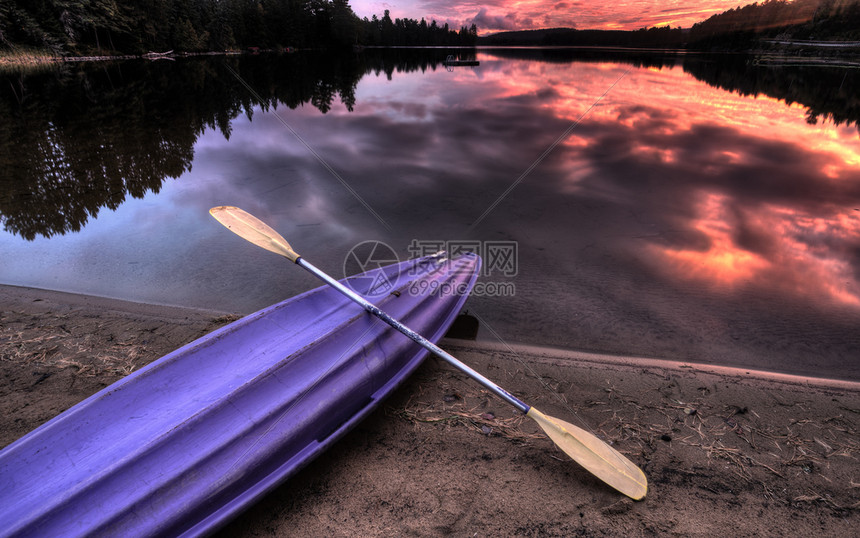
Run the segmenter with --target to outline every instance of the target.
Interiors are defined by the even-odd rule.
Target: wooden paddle
[[[521,401],[485,377],[387,314],[380,309],[311,264],[298,255],[283,237],[257,218],[238,208],[229,206],[221,206],[210,209],[210,214],[222,224],[241,237],[267,250],[283,256],[304,268],[367,310],[429,351],[474,379],[489,390],[533,419],[556,445],[584,468],[620,492],[636,500],[644,498],[647,492],[647,480],[643,472],[627,458],[591,433],[559,419],[546,415]]]

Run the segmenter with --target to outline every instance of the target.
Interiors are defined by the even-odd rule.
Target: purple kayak
[[[0,536],[167,535],[198,535],[214,530],[296,472],[364,418],[421,363],[428,352],[326,285],[245,317],[167,355],[83,401],[0,451]],[[452,261],[440,255],[399,263],[347,279],[343,282],[430,340],[440,339],[458,315],[477,277],[481,259],[470,253]],[[366,293],[391,285],[384,295]]]

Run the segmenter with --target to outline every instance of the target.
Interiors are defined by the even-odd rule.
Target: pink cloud
[[[503,16],[499,15],[490,15],[486,7],[482,7],[474,17],[466,21],[468,25],[475,24],[479,29],[496,30],[516,30],[525,27],[522,23],[518,21],[516,13],[509,13]]]
[[[454,28],[475,23],[481,31],[521,30],[538,28],[567,27],[603,29],[612,28],[631,30],[665,24],[687,27],[712,15],[739,6],[738,0],[706,0],[697,4],[686,0],[620,0],[610,3],[580,0],[565,0],[555,3],[533,0],[493,0],[471,1],[429,0],[392,0],[387,2],[370,0],[351,0],[350,4],[360,17],[369,17],[374,14],[381,16],[385,9],[390,9],[392,18],[434,19],[441,24],[447,22]]]

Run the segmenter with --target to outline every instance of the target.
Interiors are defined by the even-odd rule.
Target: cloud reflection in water
[[[116,213],[117,226],[136,229],[134,240],[106,229],[111,218],[102,216],[87,228],[101,232],[15,246],[16,259],[38,254],[46,278],[61,278],[50,260],[59,250],[77,258],[78,276],[64,268],[66,281],[28,281],[29,286],[66,287],[86,281],[78,290],[149,300],[248,312],[309,288],[316,283],[293,274],[274,256],[248,248],[206,219],[211,205],[239,205],[264,219],[290,239],[302,254],[334,273],[350,247],[366,239],[384,240],[405,256],[410,241],[447,239],[516,240],[521,251],[515,298],[473,297],[468,304],[510,341],[860,378],[858,327],[860,318],[860,139],[855,128],[823,122],[810,126],[803,108],[766,97],[745,97],[706,85],[678,68],[634,68],[470,235],[467,228],[630,67],[627,63],[601,62],[556,63],[510,59],[482,52],[480,68],[367,75],[356,86],[354,111],[335,105],[324,114],[310,106],[261,111],[233,119],[230,140],[210,128],[196,140],[192,169],[143,201],[128,201]],[[394,229],[388,233],[273,115],[281,115]],[[21,266],[15,275],[38,273]]]
[[[553,178],[561,193],[584,198],[601,198],[637,213],[639,221],[648,221],[656,233],[645,253],[650,253],[649,268],[670,279],[693,279],[712,287],[757,287],[814,300],[860,306],[857,253],[860,249],[860,168],[858,136],[853,129],[807,124],[799,106],[788,107],[772,98],[749,99],[704,86],[677,69],[656,73],[641,69],[616,89],[603,106],[597,108],[566,143],[567,168]],[[555,101],[540,104],[572,122],[621,66],[595,66],[591,72],[568,83],[556,72]],[[631,221],[630,237],[638,235]],[[646,103],[637,96],[648,95]]]
[[[859,347],[850,330],[860,318],[858,207],[860,203],[857,130],[825,123],[808,125],[803,108],[766,97],[743,97],[704,85],[679,69],[634,69],[468,238],[517,240],[521,246],[516,298],[473,298],[469,304],[509,339],[577,348],[754,366],[800,372],[860,372],[857,365],[844,363]],[[288,120],[396,230],[388,234],[296,145],[273,120],[247,124],[248,136],[266,140],[271,152],[235,161],[256,184],[240,188],[273,214],[289,214],[281,229],[319,219],[321,227],[305,230],[311,256],[326,257],[350,247],[344,240],[383,239],[403,252],[412,239],[463,239],[468,226],[628,68],[615,63],[555,64],[499,59],[487,54],[480,69],[364,78],[358,85],[354,112],[335,108],[326,115],[290,110]],[[279,162],[289,163],[291,177],[302,179],[278,194],[284,175],[271,173]],[[236,170],[224,173],[225,178],[242,176]],[[218,152],[232,151],[232,142]]]

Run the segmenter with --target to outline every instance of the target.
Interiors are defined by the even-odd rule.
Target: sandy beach
[[[383,406],[333,448],[223,529],[223,536],[655,536],[856,536],[860,505],[860,384],[630,357],[612,357],[571,351],[446,339],[441,346],[540,410],[595,432],[641,466],[651,485],[645,501],[633,502],[600,483],[559,452],[532,424],[465,376],[438,360],[430,359]],[[90,395],[157,358],[237,318],[228,313],[148,305],[34,289],[0,286],[0,446],[5,446]]]

